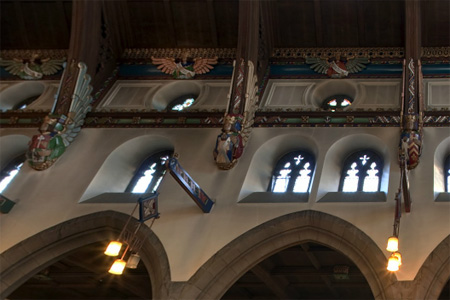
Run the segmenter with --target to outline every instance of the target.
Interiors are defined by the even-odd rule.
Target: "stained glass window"
[[[269,187],[269,191],[279,193],[289,192],[302,193],[308,193],[315,164],[314,157],[306,151],[294,151],[283,156],[278,162],[273,172],[272,179]]]
[[[184,95],[180,97],[179,97],[171,102],[168,106],[167,109],[169,111],[182,111],[191,106],[192,106],[195,101],[195,98],[197,98],[193,95]]]
[[[381,178],[382,167],[382,161],[379,155],[374,152],[369,150],[355,152],[347,158],[344,163],[344,167],[342,172],[340,186],[339,190],[345,192],[355,192],[359,191],[368,192],[375,192],[379,191]]]
[[[0,175],[0,193],[2,193],[4,189],[5,189],[18,173],[23,165],[23,164],[25,160],[25,155],[21,155],[13,160],[9,163],[1,170]]]
[[[350,97],[346,95],[336,95],[326,98],[322,105],[322,109],[329,110],[333,112],[337,110],[341,110],[351,105],[353,101],[354,100]]]
[[[156,192],[163,177],[165,173],[166,169],[165,163],[169,158],[172,154],[171,150],[159,152],[149,157],[142,163],[126,190],[126,192],[137,193],[151,193]]]

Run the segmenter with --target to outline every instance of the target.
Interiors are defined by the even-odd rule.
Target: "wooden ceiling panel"
[[[238,29],[239,7],[239,1],[213,1],[214,9],[216,28],[217,35],[218,47],[223,48],[235,48],[237,44],[238,38]]]
[[[324,47],[357,47],[361,46],[359,40],[359,31],[358,12],[357,5],[358,1],[353,0],[351,1],[320,1],[322,29],[323,34],[322,39]]]
[[[425,47],[437,47],[450,46],[450,1],[434,0],[423,1],[421,7],[421,13],[422,22],[421,26],[422,32],[422,45]]]
[[[358,2],[358,22],[362,30],[363,30],[359,37],[359,46],[366,47],[375,47],[379,46],[388,47],[403,47],[405,42],[404,32],[405,30],[404,5],[404,1],[366,1],[364,2]]]
[[[208,15],[209,9],[207,2],[191,1],[170,1],[177,41],[177,47],[214,47],[214,43],[211,30],[215,30],[211,21],[213,19]]]
[[[65,49],[69,47],[70,35],[70,25],[67,24],[67,19],[71,19],[71,15],[65,16],[66,12],[61,2],[51,1],[41,3],[27,2],[26,1],[20,3],[24,21],[27,31],[28,41],[32,49],[34,45],[42,45],[40,49]]]
[[[170,48],[176,46],[176,37],[171,26],[172,22],[172,16],[168,14],[167,8],[164,2],[160,1],[156,2],[152,1],[128,1],[129,18],[131,27],[133,33],[132,44],[130,47],[135,48]]]
[[[287,1],[277,1],[277,8],[275,24],[276,24],[274,38],[274,47],[280,48],[299,47],[316,47],[316,35],[314,7],[314,1],[297,1],[289,0]]]
[[[0,7],[1,13],[1,49],[65,49],[69,48],[72,5],[72,1],[42,1],[38,2],[30,1],[1,1]]]

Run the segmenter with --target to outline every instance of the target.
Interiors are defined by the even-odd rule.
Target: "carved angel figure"
[[[217,57],[213,58],[202,58],[200,57],[192,59],[189,58],[189,51],[184,51],[181,58],[158,58],[152,57],[152,63],[159,66],[156,68],[167,74],[171,74],[176,79],[189,79],[193,78],[197,74],[204,74],[209,72],[217,62]]]
[[[347,61],[346,57],[339,56],[338,55],[339,59],[333,58],[327,60],[318,58],[306,58],[306,64],[312,64],[310,68],[317,72],[322,74],[326,74],[332,78],[340,78],[347,77],[349,73],[357,73],[364,69],[369,62],[369,58],[355,58]]]
[[[0,58],[0,66],[5,67],[6,71],[13,75],[16,75],[23,79],[28,80],[32,80],[41,79],[45,75],[52,75],[56,73],[61,70],[65,61],[65,58],[61,59],[52,59],[48,58],[44,59],[40,58],[38,54],[34,54],[30,59],[20,59],[14,58],[11,60],[4,60]]]
[[[36,170],[44,170],[48,168],[64,153],[66,148],[71,144],[80,131],[86,115],[91,109],[92,95],[91,97],[92,87],[89,85],[91,78],[86,72],[87,69],[85,63],[78,63],[79,70],[78,77],[76,86],[72,96],[72,100],[69,111],[66,116],[63,114],[59,115],[52,112],[45,117],[39,129],[39,134],[34,135],[29,143],[29,147],[26,154],[29,165]],[[55,99],[58,98],[56,94]]]

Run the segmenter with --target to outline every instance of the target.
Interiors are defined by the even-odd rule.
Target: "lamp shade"
[[[398,251],[398,238],[395,236],[391,236],[388,240],[388,242],[386,250],[390,252],[394,252]]]
[[[122,245],[122,243],[118,241],[111,241],[108,246],[104,253],[105,255],[112,256],[117,256],[119,253],[121,249]]]
[[[126,263],[124,260],[120,259],[116,259],[108,272],[115,275],[120,275],[122,274],[124,269],[126,265]]]
[[[138,254],[134,253],[133,254],[132,253],[127,261],[126,268],[136,269],[140,261],[140,256]]]
[[[402,257],[400,253],[401,252],[394,252],[393,254],[396,258],[397,256],[398,261],[398,265],[401,266],[402,264]]]
[[[388,262],[387,270],[394,272],[399,270],[399,261],[397,257],[393,254],[392,254],[389,259]]]

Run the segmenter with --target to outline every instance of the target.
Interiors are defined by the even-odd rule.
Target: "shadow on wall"
[[[174,150],[173,143],[167,137],[152,135],[147,135],[134,138],[123,143],[111,152],[102,165],[84,193],[79,202],[83,202],[91,198],[106,192],[119,193],[123,193],[138,169],[146,158],[155,153],[166,150]]]

